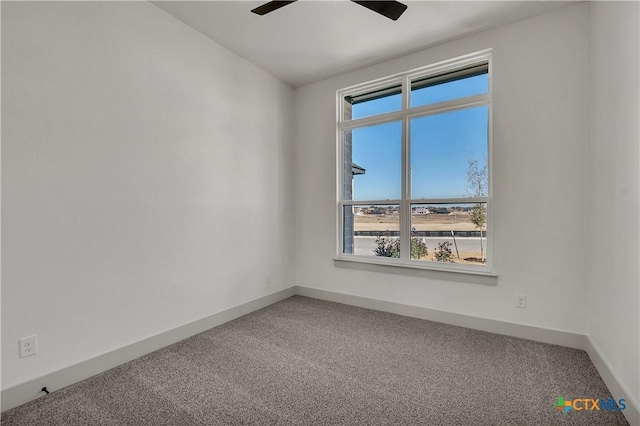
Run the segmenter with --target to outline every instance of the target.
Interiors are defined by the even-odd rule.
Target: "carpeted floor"
[[[611,398],[610,394],[585,352],[576,350],[296,296],[56,392],[2,414],[2,425],[242,425],[599,425],[627,425],[621,412],[571,410],[565,415],[554,408],[557,398]]]

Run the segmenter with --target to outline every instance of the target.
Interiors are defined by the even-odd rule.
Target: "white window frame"
[[[489,49],[379,79],[337,90],[337,124],[336,128],[337,150],[337,260],[353,261],[373,264],[487,275],[495,275],[492,271],[493,258],[492,217],[492,100],[492,53]],[[411,199],[410,158],[409,126],[412,118],[471,108],[477,106],[488,106],[487,162],[488,174],[487,197],[477,198],[470,197],[438,199]],[[449,204],[482,202],[486,204],[486,265],[475,265],[427,261],[410,259],[411,205],[422,203],[445,203]],[[343,138],[346,131],[393,122],[402,121],[402,198],[395,200],[343,200],[344,159]],[[344,207],[351,205],[382,205],[400,205],[400,258],[368,256],[344,253],[343,223]],[[411,81],[482,63],[487,63],[489,88],[487,93],[411,108]],[[402,105],[400,110],[356,119],[344,120],[344,100],[346,96],[356,96],[398,84],[402,86]]]

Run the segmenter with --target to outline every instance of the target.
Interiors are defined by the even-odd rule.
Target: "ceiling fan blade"
[[[356,3],[395,21],[402,15],[407,8],[407,5],[404,4],[397,1],[362,1],[350,0]]]
[[[260,6],[250,11],[259,15],[264,15],[292,3],[297,0],[291,1],[271,1]]]

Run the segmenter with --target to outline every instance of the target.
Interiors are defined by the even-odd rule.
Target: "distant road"
[[[356,236],[354,239],[354,254],[359,255],[372,255],[376,247],[376,237],[366,237]],[[476,237],[456,237],[457,246],[459,251],[464,252],[479,251],[480,247],[480,238]],[[452,241],[451,249],[453,253],[455,253],[455,249],[452,238],[434,237],[424,237],[429,253],[433,252],[439,243],[446,241]],[[486,237],[484,240],[484,244],[486,244]]]

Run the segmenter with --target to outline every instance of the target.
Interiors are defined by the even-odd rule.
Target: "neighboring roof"
[[[365,174],[365,172],[366,170],[362,167],[352,162],[351,164],[352,166],[352,174],[354,175],[358,175]]]

